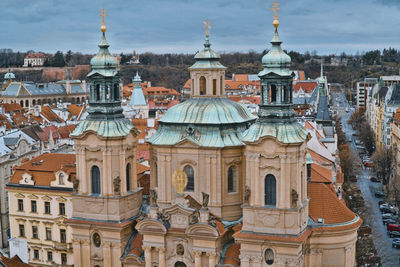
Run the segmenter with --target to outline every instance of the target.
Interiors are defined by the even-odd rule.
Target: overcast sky
[[[207,18],[212,22],[211,39],[213,49],[220,52],[240,51],[245,52],[251,50],[262,51],[270,46],[269,42],[273,34],[271,5],[274,0],[96,0],[0,0],[0,48],[11,48],[15,51],[24,51],[31,50],[49,52],[72,50],[87,53],[95,53],[100,39],[100,10],[103,5],[109,15],[106,19],[107,29],[107,37],[112,53],[130,52],[134,49],[140,53],[148,51],[158,53],[193,53],[201,48],[204,37],[202,22]],[[338,54],[342,52],[353,53],[388,47],[400,48],[400,0],[281,0],[281,9],[279,13],[280,26],[279,31],[284,49],[302,52],[315,50],[321,54],[333,53]]]

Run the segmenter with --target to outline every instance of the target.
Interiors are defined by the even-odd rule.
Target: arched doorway
[[[174,267],[186,267],[186,264],[182,262],[179,261],[175,263]]]

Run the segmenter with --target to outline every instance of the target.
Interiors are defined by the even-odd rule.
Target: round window
[[[100,247],[101,243],[101,239],[99,234],[98,233],[94,233],[93,236],[93,242],[96,247]]]
[[[274,253],[272,249],[269,248],[265,250],[264,255],[265,262],[269,265],[272,265],[274,262]]]

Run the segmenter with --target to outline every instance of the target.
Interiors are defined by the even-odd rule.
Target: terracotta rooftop
[[[171,95],[180,96],[180,93],[178,92],[174,89],[170,89],[163,87],[148,87],[143,89],[143,93],[145,96],[148,95]]]
[[[328,185],[323,183],[308,183],[308,195],[310,199],[309,206],[309,215],[315,223],[320,218],[324,219],[324,224],[339,224],[351,221],[356,217],[354,213],[342,202],[338,198],[334,190],[332,185]]]
[[[297,83],[293,84],[293,88],[294,92],[298,92],[300,89],[300,88],[306,93],[312,93],[317,86],[318,85],[317,82],[311,81],[303,81],[301,82],[295,82]]]
[[[49,106],[45,105],[44,104],[41,108],[41,112],[42,116],[44,116],[48,121],[53,122],[57,122],[59,123],[64,122],[56,113],[52,111],[52,110]]]
[[[393,121],[398,127],[400,124],[400,109],[399,107],[396,111],[395,115],[394,116]]]
[[[315,152],[313,150],[307,149],[307,151],[310,155],[312,159],[313,162],[321,165],[328,164],[332,164],[334,163],[330,160]]]
[[[332,183],[332,172],[331,170],[317,164],[313,163],[311,165],[311,182],[330,183]]]
[[[234,243],[232,243],[227,249],[224,256],[223,265],[221,266],[225,266],[236,267],[240,266],[240,261],[239,257],[240,253],[240,244]]]
[[[259,105],[261,100],[262,99],[258,96],[244,96],[246,97],[238,96],[230,96],[227,98],[235,102],[248,102],[253,103],[257,105]]]
[[[29,54],[24,58],[43,58],[46,56],[42,53],[31,53],[33,54]]]
[[[180,101],[176,99],[171,100],[167,99],[162,99],[164,100],[154,101],[150,100],[148,101],[149,109],[168,109],[180,103]]]
[[[0,266],[9,267],[31,267],[32,265],[27,264],[23,262],[22,261],[17,255],[16,255],[11,258],[6,257],[4,256],[0,256]]]
[[[82,105],[71,104],[67,106],[67,108],[70,114],[69,115],[68,120],[71,120],[74,116],[75,120],[79,117],[79,114],[80,116],[82,109],[85,107]]]
[[[124,97],[128,97],[132,95],[132,92],[134,88],[134,84],[132,83],[130,83],[124,86],[123,87],[123,95]],[[148,82],[143,82],[141,83],[142,89],[149,87],[148,86]]]
[[[139,174],[143,173],[143,172],[151,170],[149,169],[151,168],[147,166],[140,163],[136,163],[136,173]]]
[[[32,177],[36,186],[50,186],[51,182],[55,180],[55,173],[60,170],[62,170],[68,174],[70,174],[70,181],[74,180],[76,173],[76,165],[75,167],[76,159],[75,154],[50,153],[46,153],[34,158],[27,162],[20,165],[16,167],[13,175],[10,180],[9,184],[19,184],[23,174],[28,172]]]
[[[24,112],[24,108],[22,108],[20,104],[14,103],[1,103],[0,106],[2,106],[4,109],[5,113],[15,112],[19,111],[20,112]]]

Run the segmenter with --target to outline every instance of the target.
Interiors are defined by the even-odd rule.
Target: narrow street
[[[370,181],[370,177],[375,175],[374,173],[363,166],[362,172],[358,177],[357,183],[363,195],[366,209],[369,211],[364,218],[365,224],[370,226],[372,230],[372,235],[373,241],[378,252],[378,256],[380,256],[382,261],[382,266],[400,266],[400,249],[392,248],[392,240],[387,233],[386,227],[382,222],[382,215],[379,209],[378,201],[383,199],[375,198],[374,193],[378,190],[382,190],[382,183],[374,183]],[[345,133],[348,140],[351,140],[351,146],[354,152],[358,155],[358,152],[355,145],[353,134],[355,132],[347,122],[352,112],[348,103],[343,94],[333,93],[332,96],[332,103],[338,114],[342,119],[342,128]],[[350,112],[346,112],[347,109]]]

